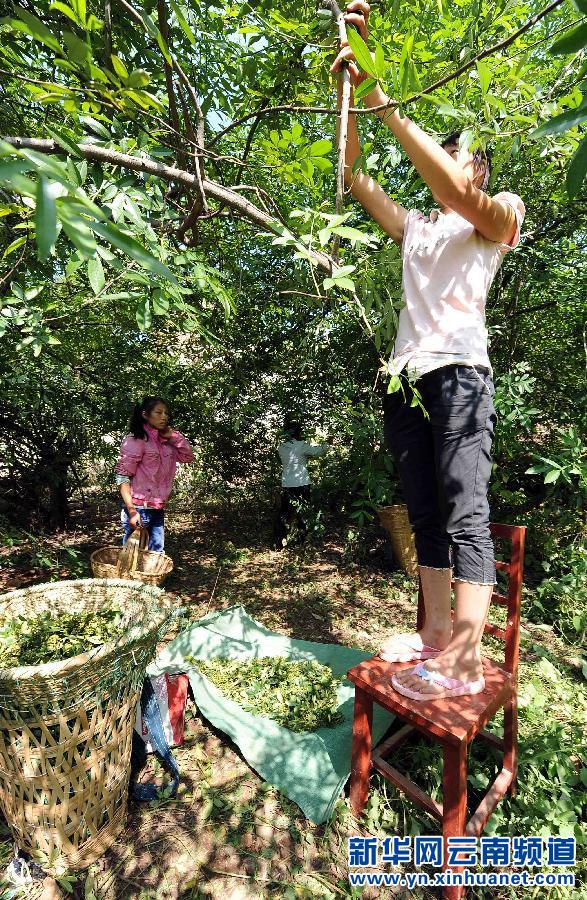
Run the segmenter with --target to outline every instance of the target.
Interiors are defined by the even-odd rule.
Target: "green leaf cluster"
[[[341,682],[328,667],[313,661],[296,662],[281,657],[261,657],[249,660],[215,659],[208,660],[190,659],[191,663],[224,694],[252,714],[269,718],[281,726],[296,732],[307,732],[340,724],[344,720],[338,709],[337,687]]]
[[[94,612],[62,614],[57,617],[49,612],[34,616],[0,617],[0,668],[8,668],[20,666],[35,666],[72,657],[114,640],[122,634],[122,612],[114,607]]]

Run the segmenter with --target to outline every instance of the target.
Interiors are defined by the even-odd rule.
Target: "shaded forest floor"
[[[178,798],[151,807],[131,804],[127,827],[116,844],[95,867],[72,882],[73,896],[109,900],[193,900],[197,898],[317,898],[393,896],[390,889],[351,889],[348,882],[347,838],[351,835],[438,834],[437,823],[380,780],[375,778],[365,816],[358,824],[351,815],[346,794],[337,805],[331,822],[317,827],[305,820],[298,807],[265,783],[247,765],[235,746],[188,703],[185,745],[174,752],[183,778]],[[386,634],[414,628],[417,584],[402,573],[390,570],[387,554],[373,527],[369,550],[353,557],[340,534],[329,528],[319,546],[270,551],[271,523],[266,513],[253,506],[210,505],[192,510],[176,509],[168,516],[166,549],[177,565],[165,588],[195,621],[211,611],[238,604],[269,629],[300,639],[340,643],[375,652]],[[520,686],[528,692],[528,737],[520,736],[521,768],[520,793],[515,801],[506,800],[496,820],[496,834],[528,834],[564,833],[542,805],[535,778],[524,795],[524,751],[531,755],[541,750],[547,779],[550,763],[567,742],[576,749],[569,755],[568,790],[574,791],[587,758],[575,744],[585,712],[586,696],[575,648],[565,646],[552,631],[524,622]],[[0,580],[3,591],[57,578],[89,576],[89,554],[99,546],[119,541],[115,506],[104,505],[75,515],[71,530],[59,536],[8,540],[0,552]],[[394,762],[440,800],[441,755],[436,747],[407,741]],[[492,750],[472,745],[469,784],[472,806],[499,763]],[[530,737],[532,704],[548,708],[548,716],[563,730]],[[0,842],[0,867],[10,859],[11,848],[5,827]],[[162,778],[157,762],[151,762],[147,777]],[[511,896],[492,889],[490,897]],[[486,653],[495,657],[495,647],[487,646]],[[570,813],[566,821],[572,832],[573,820]],[[578,897],[575,892],[551,896]]]

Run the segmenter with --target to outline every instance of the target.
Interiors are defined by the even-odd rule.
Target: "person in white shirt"
[[[480,643],[496,579],[495,553],[491,534],[488,491],[492,468],[491,448],[497,419],[485,316],[487,294],[506,253],[518,246],[525,209],[522,199],[510,190],[489,196],[490,159],[479,147],[471,152],[457,133],[449,136],[440,144],[397,108],[377,83],[362,99],[392,132],[439,206],[427,216],[417,209],[406,209],[383,190],[378,180],[360,169],[361,150],[355,114],[350,114],[344,176],[350,192],[401,249],[404,305],[400,312],[397,338],[389,366],[394,378],[389,387],[404,388],[387,393],[384,404],[385,435],[397,466],[414,532],[425,608],[425,623],[417,632],[391,636],[379,653],[388,662],[418,661],[419,665],[390,674],[393,689],[412,699],[425,701],[481,693],[485,687]],[[369,4],[364,0],[352,0],[345,13],[346,24],[357,28],[364,41],[368,41]],[[355,88],[368,77],[360,69],[349,46],[343,46],[331,69],[335,72],[346,64]],[[454,621],[451,617],[451,580],[454,584]]]
[[[282,464],[282,488],[279,520],[275,529],[275,540],[278,547],[284,546],[294,521],[300,538],[305,537],[306,525],[301,509],[307,503],[310,492],[311,481],[307,466],[308,459],[324,456],[328,449],[328,445],[311,445],[303,440],[301,425],[294,421],[286,427],[286,441],[277,448]]]

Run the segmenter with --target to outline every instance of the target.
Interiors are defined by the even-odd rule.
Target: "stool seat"
[[[424,700],[415,700],[398,693],[391,684],[391,678],[396,672],[416,666],[417,662],[389,663],[376,656],[352,668],[347,674],[349,680],[371,697],[378,704],[426,733],[432,733],[444,742],[455,744],[463,742],[469,743],[475,736],[505,703],[510,695],[513,687],[513,676],[489,658],[482,658],[485,690],[478,694],[458,697]]]

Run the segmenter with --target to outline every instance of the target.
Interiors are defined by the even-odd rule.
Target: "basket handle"
[[[125,545],[122,549],[119,555],[117,567],[118,576],[123,578],[135,575],[139,557],[139,551],[146,548],[148,541],[148,531],[145,527],[141,525],[130,535]]]

